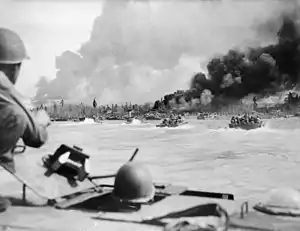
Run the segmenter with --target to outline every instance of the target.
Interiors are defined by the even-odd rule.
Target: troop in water
[[[184,122],[184,118],[180,115],[174,115],[172,114],[169,118],[165,118],[162,122],[163,125],[177,125]]]
[[[254,116],[246,114],[242,115],[244,116],[237,115],[239,116],[233,116],[231,119],[230,123],[233,125],[240,125],[240,124],[244,125],[249,124],[253,124],[260,123],[261,121],[261,120],[258,116]]]

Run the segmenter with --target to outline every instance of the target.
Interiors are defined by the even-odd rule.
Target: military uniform
[[[15,89],[14,85],[18,77],[22,61],[28,57],[26,51],[24,43],[16,33],[6,28],[0,28],[0,88],[0,164],[13,173],[15,172],[14,159],[14,155],[13,151],[19,139],[23,139],[24,144],[31,147],[38,148],[42,146],[48,139],[48,134],[46,129],[46,125],[41,125],[36,122],[34,118],[21,102],[21,98]],[[0,196],[0,212],[6,210],[9,204],[9,202],[4,198]]]
[[[13,158],[12,150],[15,146],[19,139],[21,138],[26,146],[37,148],[41,147],[48,139],[48,134],[45,126],[37,124],[29,111],[25,107],[22,103],[18,94],[15,90],[13,85],[4,74],[0,71],[0,159],[1,165],[6,164],[10,171],[15,172]]]

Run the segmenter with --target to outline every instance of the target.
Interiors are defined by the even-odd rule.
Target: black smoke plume
[[[234,49],[230,50],[226,55],[213,58],[207,65],[207,76],[203,73],[197,73],[192,79],[190,88],[196,90],[200,95],[205,88],[210,91],[214,97],[221,98],[236,99],[240,99],[251,93],[265,95],[293,88],[299,83],[300,72],[300,44],[299,23],[288,15],[284,15],[282,19],[282,24],[277,34],[277,44],[261,47],[251,48],[244,52]]]
[[[297,90],[300,80],[300,27],[298,6],[292,11],[287,11],[276,17],[270,19],[259,26],[257,32],[262,33],[262,36],[275,37],[274,44],[263,46],[259,46],[243,49],[231,49],[224,55],[220,55],[216,56],[209,61],[206,66],[206,74],[203,72],[196,73],[191,80],[190,89],[186,91],[178,91],[171,94],[165,95],[163,101],[156,101],[154,108],[158,108],[162,105],[169,106],[181,104],[184,108],[194,106],[194,101],[198,105],[205,105],[211,103],[215,106],[225,106],[229,104],[234,103],[251,94],[256,96],[260,99],[288,90]],[[274,103],[278,103],[279,98],[275,98]]]

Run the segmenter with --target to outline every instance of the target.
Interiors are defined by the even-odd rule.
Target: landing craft
[[[264,124],[258,116],[250,116],[247,114],[245,114],[245,115],[241,117],[237,116],[236,117],[232,117],[230,122],[228,126],[229,128],[234,129],[251,130],[263,127],[264,125]]]
[[[261,230],[279,230],[291,231],[300,229],[299,219],[291,219],[287,222],[276,215],[265,215],[261,213],[269,214],[275,211],[275,214],[284,213],[284,207],[280,208],[282,202],[287,202],[288,198],[274,197],[277,203],[275,209],[268,205],[260,203],[254,206],[255,211],[250,211],[248,202],[242,204],[240,213],[235,213],[238,208],[233,194],[191,190],[183,186],[168,184],[161,184],[153,182],[150,173],[145,167],[134,160],[139,150],[137,148],[130,159],[115,173],[97,176],[92,176],[89,166],[90,156],[84,153],[81,148],[74,146],[61,145],[53,154],[44,156],[40,164],[26,168],[26,155],[15,155],[17,173],[10,173],[23,185],[22,204],[18,200],[13,201],[13,208],[9,211],[0,214],[0,228],[17,230],[26,229],[43,231],[44,230],[54,230],[51,226],[55,226],[55,231],[59,228],[56,222],[44,224],[48,227],[42,227],[41,220],[46,221],[51,213],[56,220],[67,219],[55,209],[67,210],[72,209],[74,214],[75,210],[90,211],[87,215],[94,226],[98,222],[101,227],[103,221],[119,222],[128,223],[149,225],[158,227],[163,226],[165,231],[173,230],[191,230],[222,231],[235,229],[244,230],[250,229]],[[51,181],[59,186],[56,195],[49,196],[39,185]],[[27,200],[27,187],[39,197],[46,202],[38,207]],[[86,216],[82,220],[75,218],[70,223],[66,220],[61,228],[66,228],[65,225],[73,225],[74,230],[88,223]],[[95,181],[108,178],[114,178],[114,184],[99,184]],[[15,148],[15,153],[21,154],[25,152],[25,146],[20,146]],[[23,210],[19,206],[14,209],[14,205],[26,205]],[[38,216],[33,214],[32,209],[38,210]],[[297,194],[293,194],[290,198],[295,199]],[[212,222],[211,216],[219,222]],[[201,222],[197,221],[198,217],[202,217]],[[293,208],[293,201],[288,205]],[[18,216],[21,212],[15,211],[22,210],[22,216]],[[3,169],[10,170],[2,164]],[[290,209],[289,213],[297,214]],[[29,175],[33,172],[38,175]],[[43,208],[49,208],[43,212]],[[196,198],[191,200],[187,198]]]
[[[97,185],[94,181],[96,180],[115,177],[116,173],[105,175],[95,176],[91,176],[89,168],[87,163],[90,161],[90,156],[84,153],[82,149],[76,146],[70,147],[64,144],[62,144],[55,152],[54,154],[44,156],[41,163],[35,166],[35,170],[39,169],[40,176],[43,177],[43,181],[47,181],[53,177],[67,188],[70,187],[67,191],[71,191],[75,188],[83,188],[87,185],[95,187],[98,189],[102,187],[113,189],[114,185]],[[42,198],[48,198],[52,205],[55,199],[54,197],[50,198],[42,193],[30,183],[28,183],[34,179],[28,179],[31,177],[25,172],[30,172],[22,166],[20,161],[16,161],[20,164],[16,164],[17,173],[11,173],[5,165],[0,165],[10,173],[22,184],[24,189],[29,188],[38,196],[42,196]],[[234,200],[234,196],[231,194],[227,194],[207,192],[187,190],[185,187],[175,186],[168,184],[167,187],[154,183],[159,190],[160,188],[160,195],[163,191],[162,188],[180,188],[181,193],[185,195],[216,198],[223,199]],[[25,146],[19,146],[14,151],[19,154],[25,152]],[[128,162],[132,162],[140,149],[136,149]],[[26,189],[23,194],[23,198],[26,199]],[[21,158],[26,156],[19,155],[15,158]],[[58,199],[63,199],[65,196],[59,196]],[[24,150],[19,151],[20,147]],[[60,191],[63,193],[64,189]],[[24,160],[22,162],[24,166]],[[173,194],[169,192],[170,195]]]
[[[231,128],[246,130],[251,130],[263,127],[263,123],[261,120],[260,122],[251,124],[250,123],[246,124],[231,124],[231,123],[228,125],[230,129]]]
[[[179,123],[180,122],[173,124],[166,124],[162,122],[161,124],[156,125],[156,127],[163,128],[167,127],[168,128],[172,128],[177,127],[188,124],[188,122],[186,121],[181,122]]]
[[[166,127],[171,128],[177,127],[188,124],[188,122],[183,118],[185,117],[179,116],[174,116],[173,114],[168,118],[163,119],[161,123],[155,126],[161,128],[162,128]]]

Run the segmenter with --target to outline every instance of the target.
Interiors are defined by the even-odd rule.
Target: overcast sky
[[[18,82],[17,87],[23,95],[33,96],[35,92],[35,84],[40,76],[44,75],[54,79],[55,75],[55,56],[59,55],[66,50],[75,50],[79,48],[82,43],[89,39],[93,24],[94,19],[101,14],[102,6],[102,1],[96,1],[36,1],[14,0],[0,0],[0,26],[9,28],[15,31],[21,36],[25,43],[31,60],[25,61],[22,71],[22,75]]]

